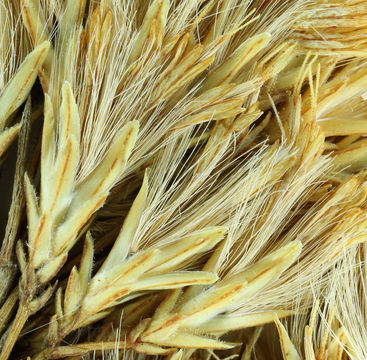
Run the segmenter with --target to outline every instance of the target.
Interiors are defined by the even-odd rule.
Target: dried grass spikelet
[[[3,162],[5,153],[16,137],[19,132],[22,125],[26,126],[25,121],[14,124],[14,118],[17,110],[27,98],[34,83],[37,77],[37,73],[45,59],[50,46],[48,41],[41,44],[30,53],[28,42],[24,38],[24,30],[18,23],[19,10],[18,5],[5,0],[0,7],[0,27],[3,29],[0,38],[0,156]],[[0,303],[2,303],[10,285],[15,271],[13,261],[14,239],[10,239],[8,232],[2,244],[0,256],[0,278],[2,279],[0,285]],[[9,225],[11,221],[10,216],[16,216],[12,210],[9,216]],[[16,196],[19,196],[19,191],[15,190]],[[30,116],[28,108],[26,116]],[[26,137],[21,138],[26,142]],[[14,220],[14,227],[16,222],[18,220]],[[18,198],[13,201],[17,202]]]
[[[355,359],[360,358],[353,353],[348,332],[344,324],[337,315],[337,303],[338,293],[336,280],[340,275],[345,274],[351,269],[347,266],[343,265],[345,258],[339,263],[340,267],[332,269],[331,273],[327,274],[321,283],[313,283],[312,296],[314,300],[312,308],[308,311],[303,311],[298,308],[295,312],[296,315],[281,322],[277,314],[273,312],[273,317],[277,334],[279,338],[279,352],[274,347],[274,332],[269,332],[263,331],[259,333],[254,332],[254,338],[255,342],[251,349],[258,359],[264,359],[271,355],[273,359],[294,360],[304,359],[307,360],[339,360],[347,358]],[[347,257],[351,256],[354,257],[356,252],[356,247],[344,253]],[[268,352],[261,351],[267,346]],[[322,297],[322,301],[318,300]]]
[[[362,272],[364,271],[365,244],[346,249],[340,258],[338,264],[318,283],[314,281],[312,295],[314,300],[312,308],[308,311],[296,311],[296,316],[286,320],[282,323],[274,313],[274,319],[279,336],[282,359],[330,360],[353,359],[360,359],[365,357],[364,340],[365,333],[364,326],[364,303],[365,298]],[[265,356],[260,351],[264,343],[272,343],[274,338],[263,332],[258,340],[258,346],[252,349],[261,360]],[[273,358],[278,358],[278,354],[273,354]]]
[[[328,136],[344,136],[344,139],[339,139],[334,146],[335,150],[332,155],[334,159],[334,166],[336,170],[344,170],[347,172],[357,172],[365,169],[364,162],[366,158],[363,139],[364,133],[364,111],[365,101],[362,94],[366,91],[365,76],[362,63],[347,65],[338,72],[333,79],[320,88],[325,99],[320,107],[320,124],[324,132]],[[347,105],[352,107],[357,105],[359,110],[355,112],[354,117],[347,122],[343,113],[342,108]]]
[[[63,302],[65,306],[61,307],[61,292],[57,298],[56,309],[60,309],[61,313],[57,312],[49,333],[49,343],[56,346],[62,338],[72,331],[106,316],[112,307],[122,302],[135,297],[137,293],[149,290],[177,288],[195,284],[209,284],[217,280],[216,275],[205,272],[171,272],[181,264],[197,253],[211,249],[223,236],[225,229],[217,227],[203,230],[165,247],[138,252],[127,259],[131,240],[138,225],[147,190],[147,178],[145,178],[141,190],[136,198],[113,247],[103,264],[96,274],[92,278],[90,272],[93,259],[93,247],[91,239],[87,237],[79,271],[74,268],[69,278]]]
[[[77,281],[79,277],[78,272],[74,269],[69,279],[64,300],[64,315],[56,313],[57,329],[50,328],[49,338],[50,344],[56,344],[71,331],[100,319],[109,314],[109,308],[121,302],[135,297],[134,292],[174,288],[195,284],[206,284],[214,282],[217,278],[215,275],[203,272],[167,272],[166,266],[174,268],[174,263],[180,264],[192,252],[205,249],[205,245],[201,244],[200,248],[189,251],[180,258],[171,260],[172,264],[166,262],[163,266],[162,261],[171,258],[175,253],[172,248],[162,249],[157,255],[158,260],[148,252],[139,253],[124,263],[119,264],[119,268],[113,268],[113,274],[107,274],[104,267],[113,265],[105,265],[88,283],[88,288],[79,294],[80,300],[75,299],[76,294],[71,292],[78,286]],[[221,235],[221,231],[217,229],[209,229],[206,235],[204,232],[195,234],[189,239],[182,240],[190,240],[189,244],[185,244],[182,250],[183,254],[189,246],[207,240],[206,248],[216,242],[215,232]],[[102,278],[105,278],[104,286],[100,286]],[[155,266],[149,267],[148,263]],[[210,239],[210,232],[213,234]]]
[[[345,57],[358,57],[362,58],[366,56],[365,40],[362,34],[364,33],[366,25],[366,7],[364,3],[356,0],[341,2],[337,0],[327,1],[320,0],[311,3],[303,8],[298,21],[294,24],[295,31],[294,38],[306,51],[309,50],[318,55],[329,55]]]
[[[319,177],[327,167],[327,159],[321,156],[323,143],[323,138],[313,120],[301,123],[300,113],[301,109],[296,96],[295,100],[291,99],[290,104],[295,104],[290,117],[284,117],[284,130],[285,140],[298,151],[293,155],[292,163],[288,159],[288,167],[282,175],[282,181],[273,185],[272,192],[266,197],[261,199],[260,208],[254,210],[255,215],[262,207],[262,215],[254,217],[246,216],[243,225],[237,226],[233,236],[218,253],[217,265],[212,265],[222,273],[234,274],[262,255],[264,251],[269,251],[269,244],[274,244],[275,240],[279,243],[285,244],[298,234],[299,227],[291,220],[293,216],[302,218],[303,214],[302,207],[310,201],[310,192],[314,191],[312,184],[319,173]],[[283,280],[288,285],[284,287],[285,293],[289,292],[293,282],[290,275],[289,281]],[[280,286],[275,286],[273,291],[280,295]],[[270,300],[265,297],[263,303],[274,303],[275,299]],[[284,235],[288,232],[292,233],[285,242]],[[251,305],[246,303],[247,310],[251,313]],[[324,258],[325,263],[329,263],[330,258]],[[316,177],[308,180],[308,176],[316,175]],[[310,212],[315,211],[318,206],[314,206]],[[302,211],[296,216],[297,209]],[[291,231],[294,225],[297,231]],[[267,249],[262,248],[266,243]],[[286,298],[279,297],[279,301]],[[288,270],[289,275],[293,271]],[[311,276],[316,276],[313,272]],[[270,297],[271,292],[267,292]],[[310,244],[312,248],[312,240]]]
[[[33,269],[40,269],[38,277],[41,284],[47,283],[54,275],[54,271],[58,269],[65,260],[65,256],[76,241],[78,232],[91,216],[103,203],[111,187],[121,174],[123,170],[134,143],[138,128],[137,122],[131,123],[120,131],[102,162],[90,177],[76,186],[75,179],[79,156],[80,127],[78,112],[69,83],[65,83],[63,87],[63,100],[60,110],[60,124],[57,138],[55,138],[55,128],[51,105],[46,97],[46,101],[41,164],[41,191],[39,205],[35,200],[34,191],[28,179],[26,179],[26,186],[29,226],[29,238],[31,249],[29,259]],[[86,216],[80,216],[80,204],[83,204],[83,212]],[[50,257],[50,250],[55,255]],[[56,169],[51,171],[54,163]]]
[[[298,315],[295,320],[289,320],[288,331],[276,316],[275,321],[279,335],[283,359],[299,359],[303,358],[307,360],[319,359],[322,360],[338,360],[346,358],[355,359],[363,358],[361,349],[358,345],[356,347],[348,328],[340,316],[339,309],[346,309],[344,304],[341,300],[344,294],[337,288],[342,284],[348,284],[347,287],[358,283],[349,282],[345,283],[338,281],[340,276],[343,277],[358,269],[360,264],[350,263],[349,261],[356,256],[356,248],[346,251],[338,267],[333,270],[323,284],[324,288],[321,293],[319,289],[319,296],[323,297],[321,304],[319,300],[315,300],[312,311]],[[350,319],[357,319],[353,315]]]
[[[279,94],[280,89],[286,94],[287,88],[296,85],[296,72],[301,73],[305,63],[310,62],[309,76],[303,76],[303,85],[311,75],[318,84],[316,104],[312,105],[311,100],[311,89],[307,89],[302,96],[305,100],[302,105],[302,116],[314,116],[323,133],[327,138],[324,147],[326,153],[330,153],[333,158],[333,166],[336,171],[345,170],[346,174],[360,171],[364,169],[365,152],[363,136],[365,132],[364,109],[365,105],[364,94],[366,90],[365,75],[363,68],[364,60],[354,61],[346,64],[338,58],[328,57],[319,58],[306,56],[301,56],[302,62],[294,61],[279,77],[275,83],[271,85],[271,92]],[[346,115],[348,108],[349,116]],[[350,112],[353,108],[352,117]],[[277,101],[283,99],[279,97]]]
[[[366,260],[366,246],[363,244],[353,251],[345,252],[339,269],[335,270],[335,275],[331,282],[335,296],[329,301],[335,307],[335,317],[341,325],[341,329],[333,335],[334,348],[339,349],[339,354],[342,352],[347,353],[349,358],[353,359],[360,359],[366,357],[366,350],[365,346],[366,330],[365,326],[366,316],[365,308],[366,308],[365,277],[366,271],[365,258]]]
[[[202,237],[207,233],[213,233],[213,235],[222,228],[210,230],[211,229],[205,230],[205,223],[220,224],[229,214],[226,212],[218,212],[219,218],[215,220],[211,213],[204,216],[198,216],[197,213],[200,208],[190,207],[193,212],[191,216],[192,219],[189,218],[190,227],[183,224],[177,223],[177,231],[173,231],[169,234],[159,234],[159,229],[163,230],[167,226],[169,221],[178,220],[175,215],[175,210],[179,205],[181,201],[186,202],[192,191],[194,195],[199,187],[205,185],[201,176],[206,174],[201,174],[197,177],[197,164],[200,163],[201,159],[197,159],[194,163],[195,166],[192,167],[193,175],[192,182],[184,193],[180,194],[181,189],[176,184],[172,184],[172,188],[176,190],[170,195],[171,190],[167,189],[164,192],[164,186],[161,179],[165,178],[168,185],[169,181],[168,173],[164,175],[160,173],[166,169],[170,170],[172,176],[176,173],[174,165],[177,160],[173,160],[177,157],[180,160],[180,150],[172,153],[172,149],[176,147],[174,143],[167,145],[167,153],[161,156],[162,162],[155,165],[150,172],[151,176],[156,175],[153,178],[150,192],[155,193],[155,197],[150,198],[148,205],[149,211],[144,212],[142,220],[140,223],[145,225],[136,231],[142,235],[145,233],[149,236],[147,239],[136,237],[135,240],[141,242],[141,245],[133,242],[132,247],[135,253],[140,247],[143,249],[147,249],[141,252],[141,256],[151,254],[149,260],[154,262],[154,266],[144,263],[146,268],[144,274],[147,282],[145,286],[148,286],[157,274],[158,275],[157,280],[163,281],[168,274],[164,276],[158,274],[163,271],[167,272],[172,267],[174,262],[179,266],[185,259],[193,263],[193,257],[200,251],[207,250],[214,246],[222,237],[208,237],[208,239],[204,241]],[[98,289],[98,295],[100,299],[93,299],[93,296],[85,296],[85,298],[81,300],[81,304],[85,304],[83,310],[83,305],[81,305],[81,309],[77,308],[81,315],[81,316],[88,317],[88,301],[91,302],[98,303],[102,301],[101,288],[96,281],[102,276],[98,274],[92,280],[90,289],[91,295],[93,292],[92,288],[96,286],[96,292]],[[228,192],[226,188],[220,190],[221,186],[219,182],[218,187],[218,195],[210,201],[213,205],[204,205],[204,209],[209,207],[218,208],[219,202],[223,203],[219,206],[236,206],[237,193],[230,194],[224,203],[222,195]],[[115,253],[114,257],[117,260],[128,251],[128,240],[123,233],[120,233],[112,251]],[[134,291],[134,286],[130,285],[130,281],[126,276],[119,280],[121,286],[116,288],[116,291],[122,291],[121,293],[122,299],[126,298],[130,291]],[[61,328],[65,328],[66,333],[72,329],[72,326],[68,331],[68,316],[60,314],[59,313],[56,318],[57,318]],[[167,202],[167,208],[159,210],[153,206],[156,204],[162,204],[161,196],[167,197],[168,195],[172,196],[174,203]],[[171,169],[161,165],[164,162],[168,160],[165,158],[166,154],[170,156]],[[102,306],[106,307],[117,304],[118,303],[111,300]],[[238,183],[238,193],[242,193],[245,192],[241,188],[245,182]],[[133,265],[135,260],[133,256],[130,262],[122,263],[123,266]],[[157,239],[154,243],[147,242],[147,240],[152,237],[160,240],[158,243]],[[133,207],[131,210],[137,220],[137,216],[136,211],[132,210],[137,206],[134,201]],[[120,246],[117,245],[119,241],[123,241],[124,246],[122,251]],[[158,259],[154,260],[151,256],[157,252],[157,247],[159,250],[157,255],[153,255]],[[158,266],[159,262],[163,262],[163,259],[166,259],[166,264]],[[139,285],[139,278],[134,278],[136,283],[135,287]],[[155,274],[151,280],[148,277],[151,272]],[[72,275],[69,281],[71,285],[75,276]],[[267,184],[257,185],[260,189]],[[188,185],[182,183],[182,190]],[[250,189],[251,192],[256,193],[257,189]],[[181,273],[181,278],[184,282],[184,273]],[[140,258],[139,251],[134,257]],[[208,174],[212,171],[212,167],[208,168]],[[248,167],[250,168],[255,165],[255,161]],[[142,196],[140,193],[135,201],[136,201]],[[182,211],[182,217],[186,219],[186,216]],[[228,189],[234,185],[227,184]],[[160,213],[162,213],[162,219],[158,218]],[[167,258],[166,252],[172,254]],[[101,312],[100,317],[107,315]],[[206,152],[204,151],[202,156],[206,157]],[[182,240],[177,241],[175,238],[182,238]],[[74,317],[70,315],[70,318],[75,320],[75,315]],[[76,325],[77,323],[73,325],[76,328],[81,325]],[[260,167],[263,171],[265,164]],[[184,212],[184,207],[182,203],[181,208]],[[218,202],[218,205],[214,205],[214,201]],[[146,187],[145,183],[141,191]],[[133,238],[133,232],[129,235]],[[167,259],[171,259],[169,263],[167,263]],[[201,227],[203,230],[197,232]],[[99,310],[98,306],[94,312]],[[127,221],[131,221],[128,216]],[[154,286],[159,286],[159,282]],[[98,315],[94,319],[99,319]],[[243,168],[240,173],[243,174]],[[54,331],[52,332],[56,334],[58,332]],[[175,196],[180,193],[179,197]],[[171,215],[173,219],[169,219]],[[155,229],[155,233],[151,232]],[[120,249],[118,253],[116,249]],[[152,266],[152,270],[148,269]],[[186,276],[190,276],[189,272]],[[191,281],[199,281],[197,279]],[[183,140],[180,137],[180,142]],[[245,196],[244,193],[240,196]],[[103,265],[102,270],[106,265]],[[92,283],[97,284],[92,286]],[[93,321],[93,316],[90,320]],[[105,271],[101,270],[103,274]],[[180,286],[184,285],[182,282]],[[173,261],[172,265],[169,264]],[[189,284],[189,282],[184,283]]]
[[[139,338],[140,341],[168,347],[201,348],[224,349],[231,345],[198,336],[198,334],[214,334],[218,332],[218,324],[221,333],[226,327],[231,328],[228,320],[223,330],[218,323],[220,316],[217,320],[215,316],[225,311],[235,303],[236,299],[251,297],[268,282],[272,281],[293,262],[298,255],[301,247],[300,243],[293,243],[273,254],[241,273],[220,282],[188,301],[180,304],[177,297],[178,293],[170,295],[159,307],[150,322],[144,321],[137,329],[139,336],[133,332],[130,336],[131,341]]]
[[[7,127],[9,125],[8,118],[20,107],[27,97],[36,79],[38,70],[40,69],[47,55],[50,46],[48,40],[34,50],[26,57],[13,76],[8,82],[4,84],[1,90],[0,101],[0,156],[4,154],[4,153],[12,142],[19,131],[21,124],[17,124],[11,127]],[[0,62],[0,64],[3,68],[1,73],[10,73],[5,70],[8,64]],[[0,59],[6,61],[15,61],[12,59]]]
[[[28,30],[32,34],[32,29],[42,29],[42,33],[33,41],[36,45],[43,36],[47,36],[47,29],[53,25],[49,23],[53,10],[56,18],[77,17],[75,25],[70,20],[68,26],[61,26],[55,38],[50,67],[60,70],[49,79],[48,89],[53,103],[58,104],[61,84],[65,80],[75,84],[76,94],[82,126],[81,157],[85,166],[79,170],[78,179],[83,180],[93,169],[106,150],[105,134],[112,136],[129,120],[138,119],[141,125],[141,129],[129,172],[139,167],[149,153],[154,153],[156,147],[169,129],[180,123],[194,125],[203,121],[209,121],[214,113],[223,118],[235,115],[242,112],[241,101],[249,92],[257,89],[260,83],[249,83],[247,87],[228,84],[225,94],[221,95],[222,87],[210,92],[199,99],[190,99],[196,90],[198,77],[210,66],[214,59],[214,54],[220,50],[222,45],[220,39],[205,46],[188,42],[193,29],[184,29],[180,36],[164,38],[165,26],[177,19],[167,19],[168,2],[154,1],[146,14],[141,29],[137,30],[126,20],[125,11],[130,8],[128,4],[112,5],[106,2],[100,6],[90,7],[85,29],[80,24],[84,5],[78,8],[67,2],[61,10],[48,5],[36,6],[27,0],[23,8]],[[172,110],[173,97],[179,99],[182,94],[182,99],[189,98],[184,103],[180,101]],[[239,29],[235,27],[222,38],[231,37]],[[198,103],[207,110],[197,115]],[[138,43],[131,42],[128,36],[137,36]],[[233,76],[241,69],[237,63]],[[179,93],[185,86],[190,86],[183,94]],[[107,118],[102,129],[101,118]],[[73,75],[80,66],[77,78]],[[167,100],[166,108],[161,106]],[[109,6],[113,8],[113,12],[109,11]],[[129,58],[125,55],[132,53]],[[91,147],[97,143],[101,145]]]
[[[272,281],[293,262],[300,252],[301,244],[297,241],[285,247],[261,261],[257,264],[229,279],[221,281],[199,294],[189,302],[179,303],[180,290],[174,290],[162,302],[151,319],[145,319],[131,332],[122,347],[132,348],[140,352],[150,354],[167,354],[172,352],[172,348],[180,347],[191,348],[227,349],[234,345],[199,335],[203,325],[202,334],[217,333],[217,329],[211,331],[209,323],[219,314],[235,304],[235,299],[254,296],[266,283]],[[40,359],[57,356],[62,357],[71,352],[75,355],[101,347],[98,343],[91,343],[53,349],[48,349],[36,357]]]
[[[309,253],[310,259],[305,261],[307,265],[303,267],[302,263],[306,260],[301,257],[299,263],[294,266],[297,270],[291,275],[292,271],[288,270],[286,276],[286,280],[273,283],[274,289],[274,296],[271,296],[271,289],[269,294],[264,288],[263,290],[261,299],[257,298],[257,299],[247,301],[241,313],[241,311],[237,313],[237,310],[232,313],[226,314],[220,320],[214,321],[210,324],[216,329],[221,330],[226,330],[238,328],[242,326],[261,325],[269,320],[266,319],[272,317],[272,313],[262,313],[256,314],[256,309],[259,309],[260,302],[271,304],[272,306],[281,299],[285,298],[280,295],[282,287],[288,295],[291,292],[293,300],[295,295],[300,297],[299,285],[291,286],[293,281],[298,278],[302,283],[304,287],[311,278],[315,282],[318,277],[315,270],[311,270],[308,276],[305,267],[309,266],[313,268],[309,261],[315,261],[320,264],[329,263],[329,270],[333,264],[333,262],[329,260],[330,252],[332,245],[326,253],[326,258],[315,258],[311,260],[313,258],[312,251],[309,250],[304,253]],[[353,239],[354,234],[353,233],[349,235],[345,233],[346,238]],[[352,219],[348,226],[350,230],[353,230],[351,225],[354,219]],[[310,246],[311,243],[305,242],[304,246]],[[340,225],[336,231],[340,235],[339,231],[341,227]],[[337,351],[337,348],[334,341],[333,346]],[[324,273],[328,270],[324,267],[323,271]],[[255,303],[258,307],[252,308]],[[333,240],[332,244],[336,244]],[[229,327],[225,327],[226,323]],[[314,228],[317,233],[316,226],[315,228]],[[298,266],[299,266],[303,269],[301,270]],[[309,276],[308,280],[305,279]],[[248,312],[247,314],[242,312]]]
[[[333,211],[329,214],[330,218],[329,223],[331,226],[329,234],[325,236],[325,240],[322,241],[328,248],[323,259],[319,257],[315,257],[313,261],[317,261],[318,264],[323,263],[328,264],[329,268],[334,264],[333,260],[340,254],[344,247],[356,241],[364,241],[365,237],[364,228],[365,215],[364,211],[361,212],[358,208],[359,204],[363,204],[365,197],[363,187],[361,188],[361,192],[356,192],[352,190],[351,192],[356,194],[356,198],[349,203],[347,203],[338,196],[348,196],[349,192],[348,187],[352,185],[357,178],[352,178],[334,195],[330,197],[330,201],[326,201],[321,208],[328,209],[333,208],[332,202],[339,206],[345,207],[345,210],[351,209],[351,213],[344,217],[335,218],[335,214]],[[305,266],[301,265],[302,269],[301,273],[307,274],[306,268],[310,268],[309,279],[315,277],[314,269],[309,262],[313,257],[313,240],[307,240],[306,243],[311,249],[308,251],[310,258],[305,262]],[[339,247],[332,252],[335,255],[330,258],[331,250],[336,242],[332,240],[335,235],[340,236],[346,240],[346,243],[341,243]],[[318,220],[317,222],[311,221],[310,227],[314,227],[314,234],[319,232],[315,229],[319,226],[323,227],[323,224],[318,224]],[[300,231],[299,225],[295,225],[295,233]],[[316,205],[310,212],[310,214],[317,209],[319,205]],[[337,225],[333,230],[333,224],[332,217]],[[359,187],[361,183],[357,180],[356,186]],[[307,213],[303,221],[309,219]],[[278,296],[279,294],[278,289],[280,288],[275,286]],[[322,151],[322,147],[318,149],[318,154]],[[317,215],[315,219],[321,219],[320,215]],[[313,161],[314,157],[310,156],[309,159]],[[322,270],[327,272],[327,266]],[[312,140],[309,145],[314,146]],[[291,230],[289,235],[291,239],[292,233]],[[343,228],[344,233],[339,231]],[[327,223],[328,219],[325,219],[325,223]],[[323,144],[319,142],[319,146]],[[327,229],[323,229],[327,233]],[[296,269],[296,273],[300,272]],[[352,213],[356,215],[351,216]],[[358,223],[361,227],[357,226]],[[248,303],[245,305],[248,307]]]
[[[53,289],[50,285],[43,293],[39,295],[39,287],[43,287],[53,279],[66,260],[69,251],[76,242],[78,233],[92,215],[103,203],[108,195],[110,189],[119,177],[125,166],[128,157],[134,144],[139,124],[132,122],[122,129],[114,141],[105,157],[91,175],[82,183],[76,185],[75,180],[79,157],[80,126],[78,112],[71,89],[70,84],[65,83],[62,89],[63,93],[63,101],[60,108],[60,126],[55,128],[51,102],[46,95],[44,128],[42,143],[41,174],[41,187],[40,202],[37,201],[34,189],[26,175],[25,182],[29,239],[28,256],[24,253],[23,245],[19,242],[17,248],[17,254],[22,274],[20,285],[20,302],[17,314],[1,354],[2,359],[6,357],[28,316],[42,308],[52,294]]]

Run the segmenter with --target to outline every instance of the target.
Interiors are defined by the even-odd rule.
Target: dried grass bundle
[[[210,359],[358,360],[366,358],[366,299],[365,266],[367,231],[367,136],[366,105],[367,83],[365,37],[367,3],[360,0],[283,0],[118,0],[79,1],[4,0],[0,5],[0,164],[15,163],[15,174],[3,173],[14,185],[9,214],[0,253],[0,360],[30,358],[39,360],[95,357],[144,359],[151,356],[173,360]],[[15,138],[18,144],[16,161],[12,155]]]

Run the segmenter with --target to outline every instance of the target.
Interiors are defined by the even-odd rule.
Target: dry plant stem
[[[16,315],[11,326],[4,345],[1,352],[0,357],[1,360],[5,360],[8,359],[16,342],[18,339],[20,333],[29,317],[31,313],[28,307],[25,303],[21,303],[19,307]]]
[[[65,346],[61,346],[51,349],[46,349],[40,353],[33,357],[33,360],[42,360],[57,359],[75,356],[79,357],[84,355],[92,351],[99,351],[121,349],[128,349],[132,348],[132,345],[125,341],[119,341],[117,342],[113,341],[111,342],[99,342],[83,343],[75,345]],[[173,351],[167,351],[164,353],[169,353]]]
[[[41,308],[42,308],[49,299],[54,289],[50,287],[37,297],[36,292],[36,288],[34,272],[29,266],[24,269],[25,261],[24,254],[22,251],[22,247],[20,242],[17,243],[17,251],[18,259],[21,268],[22,274],[19,286],[20,302],[18,306],[17,312],[8,333],[0,355],[0,360],[4,360],[8,359],[24,325],[30,316],[35,313]]]
[[[16,287],[7,298],[6,300],[0,309],[0,335],[1,335],[5,327],[7,326],[8,322],[13,314],[14,310],[18,300],[18,290]]]
[[[0,286],[0,304],[1,304],[12,283],[12,280],[16,271],[16,265],[13,260],[14,246],[24,207],[23,182],[28,143],[30,131],[31,113],[31,108],[30,99],[28,99],[22,117],[22,127],[20,131],[17,157],[16,170],[14,181],[11,207],[10,208],[6,230],[0,253],[0,277],[1,281]]]

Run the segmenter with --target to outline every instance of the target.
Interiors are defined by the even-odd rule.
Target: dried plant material
[[[366,350],[364,345],[366,334],[365,325],[364,327],[365,319],[366,295],[364,290],[365,286],[365,277],[366,267],[365,263],[366,249],[365,243],[353,251],[345,252],[340,267],[340,271],[335,271],[335,277],[330,281],[331,295],[326,297],[326,301],[334,308],[334,321],[338,326],[332,327],[333,332],[330,336],[328,343],[327,351],[333,358],[338,359],[347,356],[352,359],[358,359],[366,356]]]
[[[303,314],[291,325],[292,333],[295,342],[299,347],[303,347],[303,353],[306,360],[324,359],[325,360],[341,360],[347,356],[354,359],[353,351],[350,345],[345,327],[335,317],[336,310],[335,301],[336,289],[334,286],[335,282],[332,280],[324,286],[330,291],[324,297],[323,311],[320,310],[320,301],[315,301],[312,311],[307,314]],[[276,322],[281,344],[283,359],[293,358],[300,359],[295,346],[290,339],[290,334],[280,322],[277,318]],[[304,333],[295,327],[304,327]],[[308,324],[304,326],[304,321],[308,318],[309,320]],[[296,338],[299,335],[303,337],[302,341]],[[339,270],[335,270],[335,276]],[[354,254],[354,251],[349,252]]]
[[[242,106],[246,97],[257,90],[259,83],[257,82],[252,82],[248,84],[245,83],[241,85],[228,84],[215,87],[205,92],[193,100],[187,107],[184,120],[180,123],[177,126],[174,130],[203,123],[209,121],[231,119],[244,112],[245,109]],[[236,125],[238,131],[244,129],[247,125],[249,126],[254,120],[251,118],[247,120],[248,124],[241,119],[237,120]]]
[[[336,151],[333,155],[335,157],[333,163],[336,169],[341,170],[346,170],[349,172],[356,172],[365,169],[366,159],[366,140],[362,139],[342,149]]]
[[[176,290],[170,293],[166,299],[160,304],[152,318],[142,320],[135,329],[131,331],[125,343],[125,347],[134,349],[145,353],[158,355],[171,350],[164,347],[173,348],[177,347],[211,349],[228,349],[236,345],[195,334],[196,328],[210,319],[227,310],[235,304],[236,299],[253,297],[266,283],[273,281],[291,264],[300,253],[301,247],[300,242],[294,242],[271,255],[243,272],[227,280],[219,282],[187,303],[180,304],[179,299],[180,291]],[[54,352],[50,350],[41,354],[36,358],[53,357],[58,353],[59,349],[55,348]],[[86,345],[93,348],[93,344]],[[94,349],[98,350],[98,343]]]
[[[282,323],[280,322],[278,317],[275,317],[275,321],[279,334],[282,352],[284,360],[297,360],[301,359],[290,339],[289,338],[288,334]]]
[[[34,46],[36,46],[43,42],[48,40],[49,36],[46,21],[40,9],[40,5],[38,1],[30,0],[22,0],[21,3],[23,22],[32,40]],[[51,62],[53,49],[51,49],[48,54],[45,58],[44,65],[38,69],[41,82],[46,92],[49,85],[51,70],[50,62]]]
[[[0,329],[0,333],[2,334],[4,329],[5,329],[14,311],[17,303],[18,298],[18,294],[16,290],[15,289],[8,297],[5,302],[2,306],[0,310],[0,318],[1,322]]]
[[[247,63],[261,50],[268,44],[270,36],[268,33],[264,33],[249,39],[241,45],[231,57],[218,68],[209,73],[205,81],[202,85],[201,91],[204,91],[222,84],[230,83],[234,79],[241,68]]]
[[[342,2],[335,0],[324,2],[323,0],[314,2],[306,7],[300,15],[301,17],[295,27],[296,31],[295,37],[306,51],[311,50],[316,53],[322,55],[332,55],[336,54],[340,56],[347,57],[353,56],[362,58],[366,56],[365,39],[361,36],[366,26],[366,11],[365,4],[357,0]]]
[[[44,286],[53,279],[67,259],[68,251],[74,246],[79,232],[92,214],[102,205],[107,196],[110,189],[119,177],[124,168],[137,134],[138,126],[136,121],[125,126],[115,140],[105,158],[85,182],[75,186],[75,175],[79,157],[80,126],[78,112],[70,85],[65,83],[62,90],[63,99],[60,109],[60,125],[58,129],[57,144],[53,132],[53,118],[50,101],[46,96],[44,129],[42,143],[43,155],[41,161],[41,195],[38,203],[34,189],[26,175],[25,180],[25,187],[27,207],[27,216],[29,223],[28,257],[25,255],[22,244],[18,242],[17,255],[22,274],[22,280],[20,284],[20,303],[17,316],[14,321],[10,332],[5,343],[0,358],[6,357],[28,316],[36,312],[45,305],[52,293],[54,287],[50,286],[41,295],[37,296],[37,289]]]
[[[145,15],[144,21],[139,31],[139,34],[133,49],[130,55],[128,62],[131,63],[135,61],[140,55],[145,45],[147,40],[149,40],[149,35],[153,30],[156,34],[157,38],[163,38],[164,34],[164,29],[166,21],[168,9],[168,4],[169,4],[167,0],[155,0],[150,6]]]
[[[87,235],[79,272],[75,267],[71,272],[65,292],[62,311],[61,298],[57,297],[60,302],[56,307],[62,312],[56,314],[54,322],[50,328],[49,342],[54,345],[59,343],[62,338],[72,331],[104,317],[109,314],[109,308],[123,301],[135,292],[141,292],[149,290],[172,289],[197,284],[210,284],[218,280],[216,275],[205,272],[170,272],[176,268],[188,258],[198,252],[210,249],[222,239],[225,229],[215,228],[199,232],[168,246],[164,247],[160,250],[148,250],[139,252],[127,258],[131,237],[135,234],[129,230],[135,229],[140,217],[137,212],[146,195],[147,187],[146,179],[125,221],[121,231],[111,251],[99,271],[91,278],[91,271],[93,256],[93,246],[91,238]]]
[[[325,137],[334,136],[358,135],[363,136],[361,135],[366,135],[367,132],[365,127],[366,125],[364,121],[354,120],[349,120],[349,121],[342,119],[336,120],[338,119],[328,120],[320,122],[320,126],[322,130],[325,135]]]
[[[365,37],[365,4],[359,0],[306,1],[222,0],[106,0],[86,1],[4,0],[0,6],[0,154],[3,165],[0,184],[14,184],[11,204],[4,200],[3,213],[9,216],[1,251],[0,312],[1,323],[0,360],[24,358],[45,359],[94,357],[99,358],[142,360],[152,356],[174,360],[253,359],[359,360],[365,357],[365,244],[367,239],[366,106],[367,83]],[[19,110],[31,92],[34,106],[25,105],[22,120]],[[13,155],[16,137],[19,141],[15,175]]]
[[[38,71],[41,67],[47,55],[49,49],[50,43],[45,41],[32,51],[26,58],[15,75],[1,92],[0,101],[0,128],[4,129],[7,119],[24,101],[28,95],[36,79]]]
[[[16,172],[14,178],[12,201],[8,217],[7,225],[5,230],[5,234],[1,248],[0,255],[0,273],[2,281],[0,287],[0,303],[2,303],[5,296],[9,289],[16,271],[16,267],[15,260],[13,256],[15,245],[19,231],[21,219],[25,204],[25,199],[23,189],[23,180],[25,172],[29,139],[30,135],[31,119],[31,102],[29,97],[23,112],[21,124],[21,129],[19,137],[19,142],[16,167]]]
[[[22,104],[28,96],[37,76],[38,71],[41,67],[46,57],[49,50],[50,44],[47,40],[36,48],[27,56],[19,67],[14,75],[5,86],[1,89],[0,98],[0,156],[3,156],[6,151],[13,142],[17,135],[22,124],[17,124],[10,127],[6,126],[10,125],[9,118]]]
[[[157,310],[151,321],[146,324],[144,320],[141,324],[145,327],[139,330],[139,338],[141,342],[162,346],[173,347],[223,349],[231,347],[233,345],[193,334],[197,332],[196,328],[214,318],[219,314],[227,311],[236,304],[236,299],[243,300],[253,296],[266,284],[272,281],[293,262],[300,252],[300,243],[291,243],[290,245],[271,255],[243,272],[231,278],[219,282],[210,288],[183,304],[174,305],[178,299],[174,294],[170,295],[161,305]],[[130,337],[130,341],[135,342],[135,339]]]
[[[235,330],[245,328],[264,325],[270,323],[273,319],[275,313],[279,318],[285,317],[289,317],[295,313],[292,311],[283,310],[279,310],[274,312],[270,311],[240,315],[218,315],[214,318],[202,324],[200,328],[200,332],[204,334],[219,334],[224,333]]]
[[[14,76],[24,59],[31,51],[30,43],[26,36],[26,31],[21,21],[20,20],[21,8],[19,3],[8,0],[3,0],[0,13],[0,22],[2,30],[2,34],[0,38],[0,89],[3,89],[13,76]]]

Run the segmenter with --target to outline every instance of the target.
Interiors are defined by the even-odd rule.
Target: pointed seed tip
[[[295,257],[298,257],[301,252],[302,248],[302,242],[299,240],[295,240],[293,241],[287,245],[286,246],[288,249],[289,247],[290,252],[294,253]]]
[[[71,85],[69,81],[68,80],[64,80],[62,86],[62,91],[71,91]]]
[[[135,120],[131,121],[131,126],[132,126],[137,129],[139,129],[140,124],[138,120]]]
[[[41,51],[46,50],[48,52],[49,48],[50,50],[51,44],[49,40],[46,40],[44,41],[35,47],[33,51]]]

